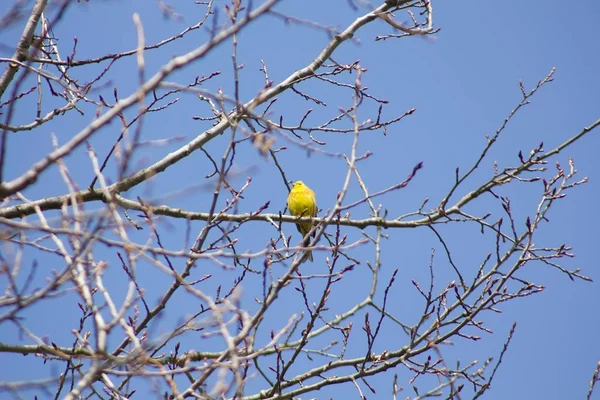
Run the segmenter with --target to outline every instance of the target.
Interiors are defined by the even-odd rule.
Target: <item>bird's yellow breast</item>
[[[301,184],[296,184],[291,191],[288,198],[288,207],[292,215],[297,216],[316,216],[317,212],[317,208],[315,196],[313,191],[305,185]]]

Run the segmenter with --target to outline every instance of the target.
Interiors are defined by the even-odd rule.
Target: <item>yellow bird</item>
[[[315,217],[318,211],[315,194],[312,190],[301,181],[296,181],[292,189],[289,194],[287,201],[287,205],[290,212],[293,216],[302,217],[308,216]],[[312,226],[310,222],[305,223],[297,223],[296,225],[298,230],[304,239],[303,246],[308,246],[310,242],[310,237],[307,237],[307,233],[310,231]],[[308,256],[308,260],[313,261],[312,251],[307,251]],[[315,232],[313,232],[311,236],[315,237]]]

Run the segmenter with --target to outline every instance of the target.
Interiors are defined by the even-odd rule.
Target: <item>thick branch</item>
[[[70,153],[90,137],[94,133],[107,124],[124,111],[136,103],[147,94],[158,87],[165,78],[177,70],[187,66],[192,62],[204,56],[212,49],[247,25],[250,21],[267,12],[278,0],[269,0],[250,13],[238,23],[220,32],[209,42],[187,54],[173,59],[145,83],[134,93],[119,102],[107,112],[98,118],[77,134],[67,143],[49,154],[43,159],[35,163],[26,173],[10,182],[0,184],[0,199],[23,189],[36,181],[39,175],[57,161]],[[199,148],[211,138],[222,133],[229,124],[226,118],[217,125],[177,151],[171,154],[152,166],[141,171],[111,186],[111,191],[121,192],[132,187],[162,171]]]
[[[39,20],[47,4],[47,0],[37,0],[32,10],[32,12],[19,41],[13,59],[23,63],[29,56],[29,49],[32,43],[32,39]],[[18,64],[10,62],[4,73],[0,79],[0,100],[18,70]]]

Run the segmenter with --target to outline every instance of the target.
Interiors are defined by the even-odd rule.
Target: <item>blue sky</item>
[[[433,37],[374,40],[375,36],[393,33],[381,20],[368,25],[333,55],[337,62],[347,64],[358,60],[365,71],[363,81],[372,95],[389,101],[382,114],[388,119],[415,107],[416,113],[390,128],[385,137],[380,131],[362,134],[358,153],[371,151],[374,155],[359,164],[359,170],[371,193],[402,181],[419,161],[425,165],[408,187],[376,199],[392,218],[416,210],[427,196],[430,208],[436,206],[452,185],[456,167],[463,171],[473,164],[486,143],[485,134],[492,134],[521,99],[520,79],[528,91],[555,67],[554,81],[544,86],[511,122],[477,172],[456,195],[455,200],[491,177],[495,160],[501,167],[518,163],[517,152],[527,153],[542,142],[548,151],[598,119],[600,84],[598,51],[600,4],[592,1],[579,1],[576,8],[566,8],[563,2],[464,2],[433,1],[435,26],[442,29]],[[600,300],[597,283],[573,282],[557,270],[533,263],[522,275],[546,288],[542,293],[499,306],[503,313],[480,316],[493,333],[476,342],[459,339],[440,349],[449,364],[498,356],[513,322],[517,322],[516,333],[487,398],[583,398],[600,354],[596,338],[600,325],[596,306]],[[140,13],[148,44],[156,43],[197,22],[205,8],[186,2],[172,2],[184,20],[164,19],[156,3],[140,0],[92,2],[73,5],[54,31],[64,55],[69,54],[76,35],[78,59],[133,49],[137,43],[131,14]],[[572,156],[581,178],[588,176],[590,182],[573,190],[554,206],[534,242],[539,245],[571,244],[577,257],[563,263],[598,281],[597,254],[599,217],[596,211],[600,174],[596,152],[600,144],[597,130],[550,160],[549,169],[558,161],[564,168]],[[268,65],[270,79],[277,83],[310,62],[330,40],[325,33],[267,16],[245,29],[239,37],[240,94],[246,102],[264,87],[260,59]],[[388,302],[389,310],[412,324],[423,308],[411,280],[427,285],[431,250],[435,250],[436,287],[441,290],[453,277],[441,245],[428,229],[386,230],[390,238],[384,241],[380,285],[384,288],[396,268],[399,272]],[[175,106],[147,117],[142,124],[142,141],[185,136],[166,146],[145,148],[136,155],[130,172],[158,160],[210,127],[210,123],[195,121],[192,117],[211,113],[193,94],[183,94]],[[332,208],[347,168],[343,158],[308,152],[279,136],[274,147],[286,146],[279,156],[289,180],[303,179],[316,193],[321,210]],[[205,155],[197,152],[148,183],[125,194],[129,198],[150,198],[199,185],[199,190],[164,200],[169,206],[204,212],[211,196],[203,178],[213,170]],[[6,177],[13,180],[50,149],[52,132],[62,144],[93,120],[95,109],[87,106],[84,115],[71,113],[33,131],[10,134]],[[251,212],[270,200],[269,213],[283,210],[287,193],[276,168],[247,142],[239,145],[232,182],[240,187],[249,175],[253,179],[238,212]],[[318,125],[352,104],[351,92],[311,80],[298,88],[325,101],[327,106],[316,105],[290,93],[282,94],[271,110],[274,121],[282,114],[290,125],[297,122],[309,107],[314,110],[306,123]],[[70,294],[23,312],[29,329],[65,347],[74,340],[69,332],[80,317]],[[480,234],[477,225],[439,227],[453,251],[454,261],[467,277],[474,274],[486,253],[494,248],[494,236]],[[366,10],[353,11],[345,0],[282,2],[276,10],[342,30]],[[168,79],[186,85],[194,76],[222,72],[204,88],[232,93],[231,43],[227,43]],[[373,247],[362,246],[351,253],[363,262],[333,289],[328,318],[367,295],[370,276],[364,261],[373,260]],[[4,380],[18,380],[61,372],[64,364],[46,365],[34,357],[3,354]],[[112,90],[116,85],[121,99],[134,92],[138,83],[134,57],[118,61],[107,74],[108,85],[90,97],[101,95],[112,102]],[[526,216],[534,214],[541,190],[541,184],[504,186],[497,192],[512,198],[516,221],[524,226]],[[163,63],[196,47],[208,37],[203,29],[163,49],[146,53],[147,76],[153,75]],[[159,337],[200,306],[182,295],[176,296],[152,330]],[[274,233],[272,228],[251,222],[239,231],[241,250],[261,250]],[[103,247],[98,255],[110,262],[105,277],[116,301],[123,298],[126,282],[114,251]],[[56,170],[51,170],[23,194],[32,199],[63,194],[67,191]],[[169,282],[163,273],[149,265],[140,265],[140,284],[147,289],[149,302],[154,304]],[[81,188],[87,187],[93,175],[84,146],[64,160]],[[192,280],[211,272],[213,276],[202,289],[213,294],[217,286],[229,287],[236,274],[204,264],[193,271]],[[303,311],[298,293],[289,290],[275,304],[272,327],[280,326],[290,313]],[[120,132],[120,124],[116,121],[95,134],[90,143],[102,158]],[[180,220],[159,225],[166,246],[181,250],[186,227]],[[328,142],[324,149],[333,153],[348,153],[351,136],[315,133],[316,139]],[[400,347],[398,328],[386,321],[376,351]],[[9,57],[22,27],[18,24],[0,33],[1,57]],[[492,210],[497,220],[501,210],[489,195],[465,209],[479,215]],[[244,289],[243,303],[251,311],[257,306],[251,299],[262,290],[258,278],[250,278]],[[353,384],[317,392],[317,398],[358,396]],[[15,116],[15,122],[31,121],[36,99],[24,99]],[[0,341],[29,344],[28,338],[18,339],[14,326],[6,322],[0,331]],[[377,397],[389,397],[392,373],[369,381],[378,389]],[[61,268],[59,257],[29,255],[48,270]],[[206,148],[216,158],[221,158],[228,134],[213,140]],[[411,394],[410,373],[398,367],[402,398]],[[322,274],[326,253],[315,253],[315,263],[303,266]],[[377,106],[368,102],[358,111],[360,120],[374,117]],[[101,71],[105,64],[84,69],[76,76],[85,81]],[[352,210],[352,218],[367,218],[369,209],[363,206]],[[190,346],[199,350],[220,344],[216,338]],[[348,203],[362,197],[355,181],[348,195]],[[350,240],[361,238],[359,230],[345,228]],[[359,340],[348,350],[357,356],[363,349]],[[144,241],[149,232],[131,233],[133,239]],[[204,224],[192,222],[192,233],[195,237]],[[294,228],[287,228],[294,244],[299,240]],[[182,339],[194,344],[199,339],[191,334]],[[115,179],[114,163],[108,169],[109,179]],[[100,209],[100,204],[90,204],[86,210]],[[358,321],[353,335],[361,335]],[[135,107],[125,114],[131,120]],[[341,78],[353,83],[354,75]],[[223,1],[215,2],[222,12]]]

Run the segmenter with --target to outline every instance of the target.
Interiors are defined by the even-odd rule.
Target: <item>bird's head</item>
[[[305,184],[301,181],[296,181],[294,184],[294,188],[300,188],[305,186]]]

